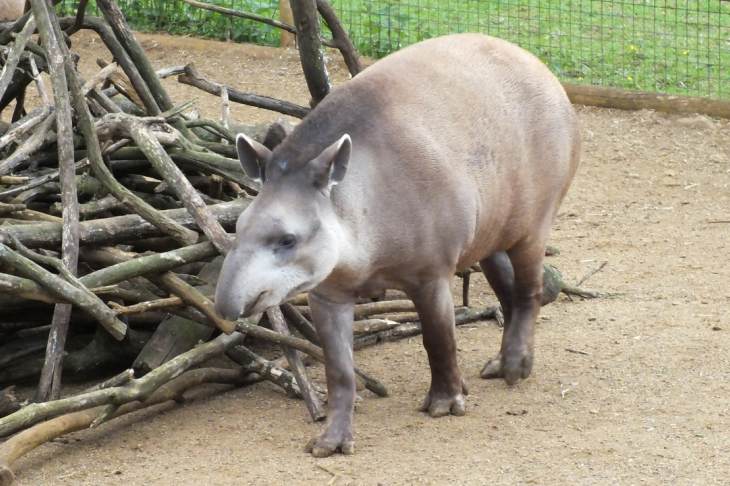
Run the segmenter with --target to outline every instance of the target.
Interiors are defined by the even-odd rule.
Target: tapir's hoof
[[[315,457],[321,458],[330,456],[338,452],[347,455],[352,455],[354,452],[354,441],[351,439],[330,439],[323,434],[321,437],[312,438],[305,447],[305,452],[310,453]]]
[[[486,363],[481,371],[480,376],[485,379],[503,378],[508,385],[513,385],[522,379],[526,379],[530,375],[533,363],[533,358],[531,354],[517,353],[504,357],[501,353],[497,356]]]
[[[418,411],[426,412],[432,417],[440,417],[448,415],[462,416],[466,413],[465,396],[469,394],[466,384],[462,381],[462,392],[451,395],[436,393],[431,390],[428,392],[424,400],[420,406]]]

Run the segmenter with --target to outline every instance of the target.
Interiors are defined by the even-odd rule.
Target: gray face
[[[236,239],[233,247],[225,259],[216,290],[216,309],[228,319],[257,314],[321,283],[334,269],[339,258],[340,228],[329,195],[329,187],[338,181],[330,181],[335,158],[326,153],[330,147],[322,153],[331,159],[326,168],[324,185],[315,182],[312,176],[322,177],[315,169],[319,158],[301,168],[298,172],[279,174],[275,180],[266,182],[258,196],[240,216],[236,228]],[[257,157],[264,158],[270,156],[267,150],[248,139],[243,139],[249,147],[238,147],[240,157],[248,148]],[[255,170],[258,165],[247,164],[242,158],[242,165],[251,178],[259,178]],[[334,153],[339,153],[342,140]],[[347,151],[349,157],[349,137]]]

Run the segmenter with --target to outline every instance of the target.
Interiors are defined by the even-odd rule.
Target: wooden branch
[[[73,123],[67,75],[67,68],[73,69],[69,53],[61,33],[54,10],[48,8],[47,0],[29,0],[38,23],[40,37],[47,52],[47,57],[56,111],[56,132],[58,152],[59,178],[63,206],[62,259],[70,274],[76,274],[79,252],[79,214],[74,153],[73,132]],[[70,304],[57,304],[54,311],[46,352],[46,356],[35,399],[43,401],[60,396],[60,392],[62,361],[72,308]],[[126,325],[117,319],[111,320],[107,318],[102,323],[120,340],[126,332]],[[88,304],[96,303],[97,298],[93,294],[82,292]]]
[[[89,288],[100,287],[110,285],[139,276],[165,272],[186,264],[214,257],[219,253],[209,241],[153,255],[140,256],[99,270],[81,277],[80,281]],[[92,249],[86,249],[81,251],[84,258],[89,257],[93,258],[93,254],[100,250]]]
[[[14,392],[14,388],[15,387],[11,386],[4,389],[0,390],[0,418],[1,418],[15,412],[21,408],[20,402],[16,396]]]
[[[45,82],[41,76],[34,56],[29,56],[29,62],[33,79],[36,85],[37,90],[42,101],[45,106],[49,106],[53,103],[47,89]]]
[[[74,24],[66,30],[67,35],[71,36],[74,33],[81,29],[84,23],[84,21],[88,0],[80,0],[78,3],[77,13],[75,19]]]
[[[202,344],[191,350],[174,358],[141,378],[132,380],[124,386],[108,388],[49,402],[32,404],[0,420],[0,437],[6,436],[38,423],[64,414],[110,404],[119,406],[129,402],[146,399],[158,388],[181,374],[185,371],[223,353],[232,346],[242,344],[244,337],[240,332],[229,335],[224,334],[209,342]]]
[[[74,286],[63,279],[49,272],[30,260],[13,251],[4,244],[0,244],[0,261],[10,266],[16,271],[33,280],[40,283],[46,290],[67,302],[71,302],[81,308],[99,321],[116,339],[121,340],[125,336],[127,326],[116,318],[114,314],[106,305],[87,289]]]
[[[179,297],[175,296],[176,297],[171,297],[142,302],[133,305],[125,306],[110,302],[110,306],[114,311],[116,315],[129,315],[143,313],[155,310],[168,309],[168,308],[181,306],[186,304]]]
[[[230,100],[234,102],[269,110],[292,116],[299,118],[303,118],[308,114],[309,109],[293,103],[265,96],[241,92],[229,86],[225,86],[228,91]],[[220,96],[223,85],[208,80],[200,76],[193,64],[188,64],[185,68],[185,74],[178,77],[178,82],[196,87],[215,96]]]
[[[160,235],[161,233],[157,228],[139,216],[135,214],[81,222],[80,227],[81,244],[90,244],[101,245],[133,239],[141,239]],[[29,247],[48,247],[60,244],[61,225],[57,223],[43,223],[7,226],[0,234],[0,242],[10,242],[8,234],[12,234]],[[243,198],[232,201],[209,206],[210,211],[224,227],[232,227],[240,214],[251,201]],[[180,225],[188,227],[194,227],[194,221],[185,208],[159,211],[159,213],[168,217]]]
[[[317,9],[332,33],[334,46],[339,50],[347,66],[350,73],[353,77],[363,70],[357,51],[344,28],[338,18],[335,11],[327,0],[316,0]]]
[[[63,435],[90,427],[105,407],[102,406],[85,410],[66,414],[38,424],[24,431],[9,439],[0,446],[0,486],[8,486],[13,484],[14,476],[11,468],[18,459],[39,446]],[[250,379],[248,369],[242,367],[237,369],[209,368],[203,368],[188,371],[159,387],[144,400],[128,403],[119,407],[110,418],[114,418],[156,405],[171,401],[178,403],[183,402],[183,394],[192,387],[207,383],[213,383],[235,385],[243,385],[257,381]]]
[[[360,349],[372,345],[407,338],[421,333],[421,326],[419,321],[413,322],[401,323],[396,326],[386,325],[384,330],[377,332],[356,336],[354,340],[354,349]],[[479,320],[494,319],[497,312],[497,308],[489,308],[481,310],[468,309],[456,315],[455,322],[456,326],[467,324]]]
[[[286,370],[276,365],[275,362],[269,361],[254,353],[244,346],[235,346],[228,349],[226,353],[229,358],[241,365],[247,370],[279,386],[291,397],[302,398],[301,391],[293,374]]]
[[[284,335],[264,328],[245,320],[241,319],[233,323],[238,331],[259,339],[278,344],[282,346],[285,345],[303,352],[311,356],[320,362],[324,362],[324,357],[321,348],[305,340],[289,335]],[[361,378],[368,389],[377,395],[383,397],[388,395],[387,388],[377,380],[356,367],[355,370],[356,375]],[[223,317],[217,316],[216,320],[223,320]],[[221,324],[224,326],[230,325],[228,324]],[[216,324],[220,329],[221,325]]]
[[[28,132],[32,131],[35,127],[46,119],[53,111],[53,107],[49,105],[45,105],[40,108],[32,111],[25,117],[14,124],[0,137],[0,150],[13,143],[18,143]]]
[[[290,0],[292,11],[295,21],[295,26],[298,33],[297,38],[299,49],[300,58],[305,78],[312,98],[310,105],[314,108],[330,91],[330,83],[325,64],[320,37],[319,19],[315,0]]]
[[[593,106],[626,110],[635,110],[648,109],[670,113],[699,113],[715,117],[730,118],[730,101],[713,99],[634,91],[598,86],[575,85],[564,82],[563,86],[572,103]]]
[[[171,236],[181,243],[186,245],[194,243],[198,240],[199,236],[196,232],[189,230],[158,211],[119,183],[114,177],[103,160],[98,136],[96,132],[96,127],[89,112],[79,79],[74,73],[68,73],[75,78],[72,85],[76,109],[79,114],[79,126],[86,142],[88,151],[88,156],[95,174],[108,190],[122,203],[167,234]]]
[[[59,298],[49,293],[34,281],[8,274],[0,273],[0,293],[26,299],[52,304],[59,302]]]
[[[36,177],[26,181],[22,185],[0,192],[0,200],[4,200],[22,193],[26,191],[53,181],[57,180],[59,176],[59,170],[54,170],[42,176]],[[75,168],[77,172],[89,165],[88,158],[77,163]],[[10,176],[0,176],[1,177],[12,177]]]
[[[16,37],[13,47],[8,55],[0,75],[0,98],[3,97],[11,82],[14,76],[21,57],[25,49],[27,43],[35,31],[36,23],[34,17],[30,16],[21,31]]]
[[[372,315],[383,314],[398,312],[407,312],[414,311],[415,307],[412,301],[408,300],[393,300],[391,301],[381,301],[362,304],[356,304],[354,314],[356,321]]]
[[[213,243],[222,254],[226,253],[230,245],[230,239],[225,231],[210,213],[205,203],[197,191],[169,156],[159,141],[152,134],[147,123],[136,117],[120,113],[107,115],[104,120],[105,124],[115,127],[111,130],[116,130],[132,138],[156,170],[174,191],[194,218],[198,226]]]
[[[8,174],[25,161],[43,145],[50,136],[50,132],[56,121],[56,111],[48,115],[34,131],[32,135],[25,140],[10,156],[0,162],[0,175]]]
[[[166,111],[173,108],[173,104],[161,83],[154,69],[141,46],[134,36],[126,21],[122,12],[114,0],[97,0],[97,6],[112,29],[117,39],[126,51],[139,72],[144,81],[147,85],[161,110]]]
[[[182,0],[186,3],[194,7],[207,10],[226,15],[252,20],[269,25],[276,28],[280,29],[296,35],[296,30],[293,26],[270,18],[247,12],[240,11],[220,6],[194,0]]]
[[[310,415],[313,421],[320,421],[326,419],[326,413],[324,408],[306,373],[306,369],[296,350],[284,346],[284,353],[289,364],[290,369],[295,377],[300,389]],[[288,335],[289,331],[283,315],[278,307],[273,307],[267,311],[267,315],[271,324],[273,330],[284,335]]]
[[[319,344],[319,339],[316,330],[311,322],[303,316],[301,312],[296,307],[289,303],[285,303],[281,305],[281,309],[288,322],[307,339],[315,344]]]

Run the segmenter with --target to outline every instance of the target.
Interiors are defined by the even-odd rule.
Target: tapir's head
[[[236,142],[238,155],[243,168],[248,176],[264,183],[259,194],[237,220],[235,243],[225,259],[217,285],[215,300],[217,310],[225,317],[231,319],[259,313],[319,284],[332,272],[338,260],[341,238],[341,231],[330,197],[330,189],[344,178],[351,152],[350,136],[346,135],[324,149],[313,159],[293,164],[279,156],[274,156],[268,148],[244,135],[238,135]]]

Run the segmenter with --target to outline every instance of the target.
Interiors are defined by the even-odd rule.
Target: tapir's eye
[[[284,234],[278,241],[278,247],[281,249],[291,249],[296,245],[297,241],[296,237],[292,234]]]

